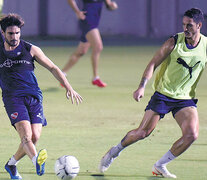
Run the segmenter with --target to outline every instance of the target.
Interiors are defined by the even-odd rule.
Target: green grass
[[[68,74],[68,79],[75,90],[84,98],[84,102],[80,106],[73,105],[65,97],[65,91],[48,71],[38,65],[35,71],[40,86],[43,92],[44,100],[44,112],[48,122],[48,126],[43,129],[42,135],[36,149],[47,148],[49,156],[46,165],[46,173],[43,177],[38,177],[32,164],[28,157],[23,158],[18,165],[19,172],[25,180],[56,180],[57,178],[54,173],[54,164],[57,158],[63,155],[75,155],[79,161],[81,169],[79,174],[76,179],[81,180],[132,180],[137,179],[144,180],[161,179],[152,176],[151,171],[152,166],[164,153],[168,151],[174,141],[180,137],[181,133],[179,128],[175,121],[170,114],[160,121],[157,127],[150,137],[129,147],[122,152],[120,157],[116,159],[108,171],[102,177],[98,172],[97,167],[101,158],[110,147],[119,143],[128,131],[138,126],[144,113],[144,109],[153,92],[151,86],[152,80],[148,85],[145,92],[145,97],[138,103],[133,100],[132,93],[137,87],[145,67],[155,52],[159,48],[156,46],[151,46],[111,47],[107,46],[104,50],[101,56],[100,67],[99,69],[101,78],[108,83],[108,87],[103,89],[95,87],[91,85],[92,72],[90,58],[90,53],[83,57],[80,61]],[[202,180],[206,179],[207,175],[206,169],[207,165],[207,143],[206,139],[207,135],[207,131],[206,104],[207,100],[206,91],[207,87],[206,82],[206,73],[205,71],[198,86],[197,95],[199,99],[198,108],[200,119],[200,135],[197,141],[182,155],[168,165],[170,171],[176,174],[179,180]],[[10,122],[5,112],[2,101],[1,103],[0,114],[1,114],[0,137],[1,146],[0,157],[0,180],[6,180],[9,176],[4,170],[4,165],[7,161],[15,152],[19,143],[19,138],[14,129],[10,126]],[[60,67],[63,67],[74,48],[72,47],[44,47],[43,50],[50,59]]]

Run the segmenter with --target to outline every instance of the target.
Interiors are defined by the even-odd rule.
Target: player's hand
[[[139,88],[133,93],[133,97],[138,103],[143,96],[144,98],[144,88],[142,87],[143,88]]]
[[[81,20],[85,20],[86,16],[85,14],[88,12],[84,11],[80,11],[76,14],[77,16],[77,18]]]
[[[118,7],[117,3],[115,1],[111,1],[111,3],[107,5],[107,9],[110,10],[116,10]]]
[[[83,99],[77,92],[72,89],[71,90],[67,90],[66,93],[67,100],[68,99],[72,98],[71,99],[72,104],[74,104],[74,98],[75,100],[77,105],[80,103],[82,103]]]

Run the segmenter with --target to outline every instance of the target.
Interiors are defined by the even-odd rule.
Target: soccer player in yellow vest
[[[99,170],[103,172],[107,170],[113,161],[120,153],[123,149],[132,144],[149,136],[155,128],[159,120],[164,117],[165,114],[172,112],[173,116],[181,129],[182,135],[172,146],[168,152],[159,160],[153,165],[152,171],[154,175],[160,175],[169,178],[176,178],[176,175],[172,174],[167,170],[166,165],[181,154],[190,147],[193,142],[197,139],[199,131],[199,121],[197,109],[196,107],[197,99],[195,99],[195,89],[199,79],[205,67],[207,60],[206,56],[207,44],[207,37],[201,34],[200,30],[202,26],[203,14],[201,10],[196,8],[189,9],[191,10],[186,11],[183,17],[183,31],[170,38],[165,42],[154,56],[147,66],[144,72],[140,83],[138,89],[134,92],[133,96],[136,101],[140,101],[144,94],[145,87],[147,83],[151,78],[156,68],[161,64],[161,67],[155,78],[154,85],[155,92],[151,98],[145,110],[144,116],[138,128],[135,129],[128,132],[118,145],[111,148],[102,159],[99,166]]]

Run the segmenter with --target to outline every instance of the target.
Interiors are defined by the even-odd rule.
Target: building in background
[[[133,37],[142,38],[162,38],[170,36],[177,32],[182,31],[182,24],[180,24],[183,13],[188,9],[195,7],[201,8],[203,12],[207,14],[207,0],[132,0],[128,1],[124,0],[114,0],[119,4],[119,9],[114,12],[108,11],[105,7],[103,10],[108,12],[104,12],[102,18],[100,25],[100,31],[103,36]],[[79,30],[78,22],[75,15],[66,0],[14,0],[16,1],[6,0],[3,7],[3,13],[7,13],[11,12],[20,14],[26,22],[25,26],[22,33],[27,36],[60,36],[77,37]],[[205,21],[203,29],[203,33],[207,32],[207,24]],[[81,0],[78,0],[80,5]]]

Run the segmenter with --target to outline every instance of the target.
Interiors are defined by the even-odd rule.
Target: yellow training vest
[[[201,38],[197,46],[192,49],[188,49],[185,42],[185,36],[183,32],[178,34],[178,38],[174,48],[170,55],[164,60],[158,73],[157,74],[153,85],[155,90],[169,97],[176,99],[191,99],[195,97],[195,91],[197,84],[204,69],[207,61],[206,55],[207,43],[207,37],[201,34]]]

